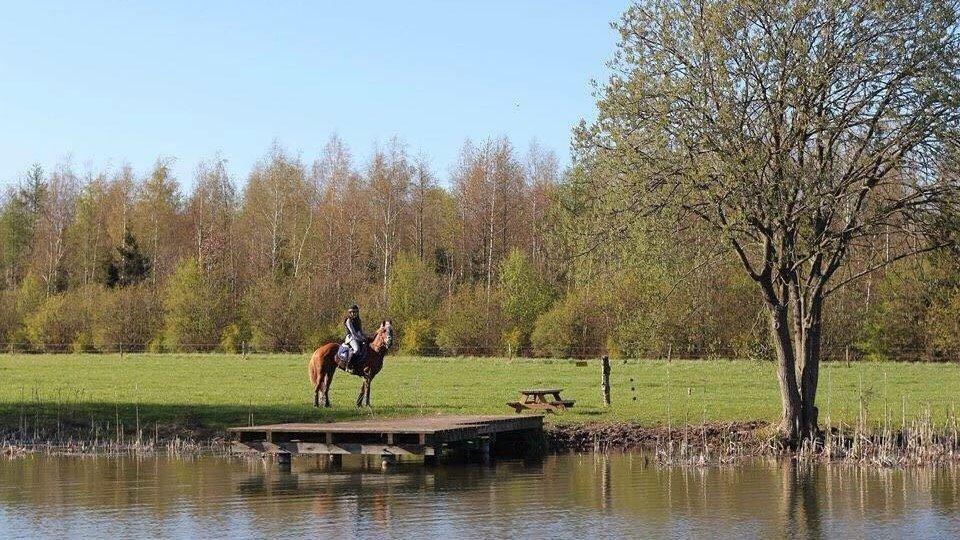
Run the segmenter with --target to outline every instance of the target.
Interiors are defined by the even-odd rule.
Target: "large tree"
[[[590,222],[613,221],[606,234],[633,223],[681,228],[696,220],[709,226],[755,282],[767,308],[782,401],[781,434],[793,442],[817,433],[816,394],[821,345],[823,303],[833,290],[892,261],[942,245],[928,235],[938,213],[957,203],[957,177],[952,174],[960,93],[957,2],[953,0],[645,0],[630,7],[619,22],[620,41],[608,82],[598,90],[598,118],[576,130],[576,160]],[[899,242],[858,265],[850,265],[853,254],[879,236],[893,233]]]

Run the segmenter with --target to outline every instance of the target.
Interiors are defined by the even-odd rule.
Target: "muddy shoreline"
[[[768,422],[758,420],[677,426],[645,426],[631,422],[546,423],[542,435],[528,441],[532,454],[642,452],[653,456],[657,462],[668,465],[705,465],[734,463],[742,459],[761,456],[824,462],[889,467],[960,464],[960,432],[956,428],[935,430],[928,425],[916,425],[898,430],[841,430],[827,426],[819,440],[796,449],[787,448],[780,443]],[[0,430],[0,458],[14,458],[33,453],[53,455],[107,455],[162,454],[177,456],[208,454],[227,455],[231,453],[231,437],[221,430],[175,426],[161,427],[150,433],[129,434],[121,433],[91,437],[89,430],[60,430],[54,433],[34,433],[27,439],[14,429]]]
[[[544,429],[551,452],[557,453],[572,452],[638,451],[653,450],[670,442],[712,446],[739,445],[750,448],[764,446],[768,423],[761,421],[749,421],[745,422],[720,422],[701,425],[671,426],[645,426],[631,422],[592,422],[581,424],[547,424]]]
[[[593,422],[578,424],[545,424],[542,437],[531,445],[539,452],[553,454],[593,452],[648,452],[666,448],[672,443],[692,448],[715,448],[730,454],[730,448],[736,448],[738,454],[748,451],[752,453],[758,452],[763,445],[761,433],[768,426],[764,421],[754,421],[672,427],[662,426],[645,426],[629,422]],[[63,426],[57,431],[32,434],[25,438],[15,429],[0,430],[0,455],[10,457],[32,453],[71,455],[106,455],[146,453],[168,453],[172,454],[197,453],[228,454],[231,446],[231,436],[221,430],[173,426],[162,426],[149,433],[102,433],[92,436],[89,429],[68,429]]]

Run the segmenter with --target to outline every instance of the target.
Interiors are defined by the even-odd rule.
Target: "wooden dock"
[[[373,455],[389,458],[405,455],[438,456],[446,449],[473,445],[488,456],[497,437],[521,436],[542,430],[543,420],[542,416],[445,416],[447,415],[321,423],[291,423],[229,428],[235,435],[234,449],[239,452],[253,452],[278,455],[282,460],[294,455]]]

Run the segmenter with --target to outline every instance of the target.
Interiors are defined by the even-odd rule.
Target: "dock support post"
[[[281,452],[276,455],[279,468],[285,472],[289,472],[292,467],[292,455],[287,452]]]
[[[480,458],[484,465],[489,465],[493,460],[493,448],[496,435],[491,435],[480,440]]]
[[[484,464],[490,463],[490,444],[489,439],[485,438],[480,441],[480,449],[481,459]]]
[[[444,451],[445,446],[443,444],[439,444],[432,447],[432,455],[424,455],[424,465],[431,466],[437,465],[443,461]]]

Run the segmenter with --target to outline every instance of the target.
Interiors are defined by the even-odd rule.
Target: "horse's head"
[[[381,347],[384,352],[392,346],[393,342],[393,332],[391,320],[385,320],[381,322],[376,334],[374,341],[375,348],[380,349]]]
[[[392,346],[393,342],[393,333],[392,324],[390,320],[384,320],[381,324],[381,328],[384,334],[384,340],[386,348],[388,349]]]

